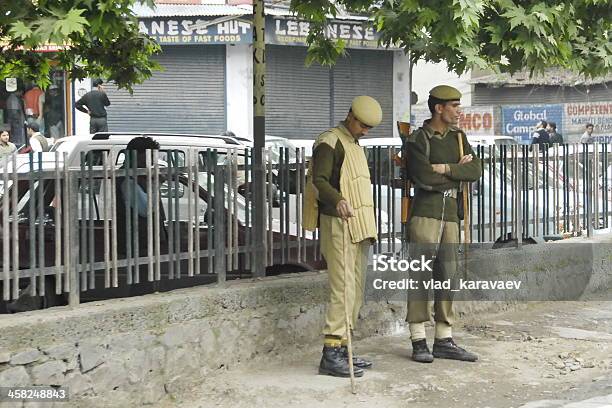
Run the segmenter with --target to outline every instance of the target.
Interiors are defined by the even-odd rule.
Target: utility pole
[[[253,276],[260,277],[265,275],[265,258],[266,254],[265,241],[266,237],[265,224],[266,203],[265,194],[265,174],[262,153],[265,146],[265,15],[264,0],[253,0],[253,24],[252,28],[253,42],[253,101],[254,107],[253,134],[254,142],[253,161],[254,165],[253,182],[253,201],[255,239],[257,243],[252,270]]]
[[[412,96],[413,90],[413,63],[411,57],[411,53],[409,50],[408,54],[409,72],[409,91],[408,89],[409,94],[408,115],[408,123],[410,123],[412,129],[412,110],[413,100]],[[417,123],[415,123],[414,126],[417,127]]]

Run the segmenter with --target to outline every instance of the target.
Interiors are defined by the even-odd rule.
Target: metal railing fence
[[[303,150],[290,159],[287,149],[264,151],[262,170],[267,176],[262,185],[253,185],[253,172],[257,171],[251,149],[231,148],[221,150],[186,148],[182,150],[153,150],[139,155],[134,151],[120,153],[113,157],[106,151],[82,152],[75,162],[65,153],[38,153],[26,155],[13,155],[5,159],[0,170],[2,254],[0,279],[4,301],[15,300],[21,296],[64,297],[73,305],[84,299],[105,297],[99,290],[135,286],[144,283],[155,283],[154,290],[163,290],[164,283],[187,277],[199,277],[198,283],[211,283],[252,276],[250,271],[256,262],[262,262],[269,274],[302,270],[322,265],[316,235],[301,228],[303,193],[306,177],[306,164]],[[254,189],[264,191],[265,232],[254,231]],[[259,249],[265,256],[260,260],[256,258]]]
[[[478,146],[476,152],[483,160],[483,177],[473,184],[470,196],[471,208],[470,227],[474,242],[490,242],[498,240],[523,240],[534,237],[547,237],[582,234],[584,230],[588,236],[592,235],[593,229],[610,228],[610,179],[612,175],[609,146],[595,143],[590,145],[585,144],[541,146],[512,145],[492,146]]]
[[[612,176],[611,150],[608,144],[572,144],[543,146],[513,145],[502,145],[474,146],[474,151],[482,161],[482,177],[470,185],[469,196],[469,229],[472,242],[482,243],[513,240],[522,241],[529,238],[577,235],[584,233],[590,237],[594,229],[609,228],[611,219],[610,206],[612,195],[610,180]],[[389,236],[400,237],[403,247],[407,241],[406,224],[402,223],[402,197],[414,197],[415,191],[412,184],[403,179],[399,167],[395,165],[399,148],[394,146],[377,146],[369,149],[368,155],[373,185],[374,199],[378,218],[389,222]],[[383,245],[379,239],[378,250]]]
[[[323,267],[317,234],[303,230],[301,220],[307,161],[303,149],[276,148],[263,150],[263,165],[254,165],[252,148],[201,149],[190,147],[184,149],[148,151],[144,153],[96,151],[84,152],[75,158],[65,153],[39,153],[9,156],[0,165],[1,284],[3,301],[13,301],[24,296],[54,297],[73,305],[86,300],[106,297],[105,290],[117,289],[120,296],[139,294],[138,286],[148,284],[151,290],[167,290],[186,281],[196,284],[221,283],[228,279],[252,277],[255,266],[264,265],[267,275]],[[515,239],[520,243],[529,238],[568,234],[575,235],[610,226],[610,150],[608,145],[554,145],[549,147],[512,145],[474,147],[482,162],[483,176],[470,187],[469,226],[473,242]],[[379,236],[374,248],[375,253],[404,253],[407,243],[406,224],[402,222],[402,200],[412,191],[402,178],[395,159],[399,149],[393,146],[367,148]],[[264,208],[265,231],[256,231],[254,221],[256,208]],[[265,203],[254,205],[255,190],[263,191]],[[260,185],[255,185],[253,175],[257,170],[266,175]]]

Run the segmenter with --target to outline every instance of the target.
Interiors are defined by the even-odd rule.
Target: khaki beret
[[[358,96],[353,99],[351,107],[354,116],[365,125],[373,127],[379,125],[382,119],[382,110],[380,104],[373,98],[369,96]]]
[[[433,88],[429,91],[430,96],[443,101],[460,100],[462,95],[460,91],[453,87],[446,85],[440,85]]]

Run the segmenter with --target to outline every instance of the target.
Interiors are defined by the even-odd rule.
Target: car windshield
[[[509,136],[468,136],[468,141],[472,146],[476,146],[480,145],[485,146],[490,146],[517,145],[518,143],[515,139]]]
[[[289,163],[297,161],[296,146],[287,139],[276,139],[267,140],[265,144],[266,148],[270,149],[270,158],[274,164],[279,163],[281,159],[280,156],[281,148],[286,149],[287,153],[282,154],[288,154]]]

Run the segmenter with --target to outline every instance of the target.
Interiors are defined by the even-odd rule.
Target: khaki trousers
[[[407,314],[406,321],[410,323],[423,323],[431,320],[431,307],[429,290],[424,289],[422,282],[426,280],[444,281],[456,278],[457,252],[459,240],[459,223],[443,221],[431,218],[414,216],[410,218],[408,227],[410,244],[409,245],[409,254],[412,259],[420,259],[421,255],[425,255],[426,259],[432,259],[436,254],[436,258],[432,265],[433,272],[411,272],[411,277],[419,280],[419,290],[410,290],[408,294]],[[452,326],[455,319],[452,301],[452,293],[447,289],[434,290],[434,320]],[[440,239],[440,246],[436,245]],[[440,228],[443,229],[440,237]]]
[[[365,240],[356,244],[352,243],[348,229],[347,223],[338,217],[320,214],[320,238],[321,250],[328,267],[328,275],[330,291],[330,297],[326,313],[323,335],[345,337],[347,332],[345,321],[345,308],[347,308],[352,329],[355,325],[363,300],[365,273],[370,244],[370,240]],[[346,291],[347,304],[345,306],[345,289]]]

